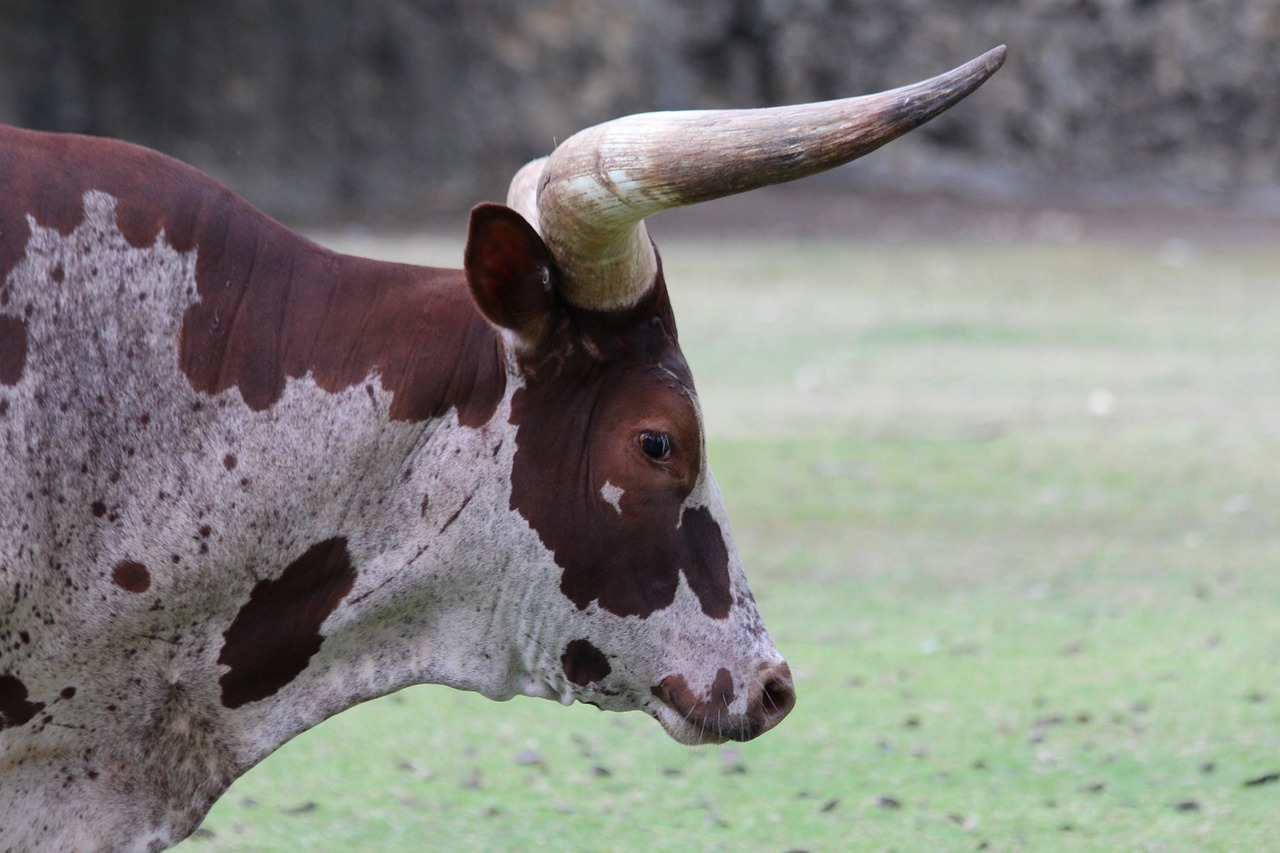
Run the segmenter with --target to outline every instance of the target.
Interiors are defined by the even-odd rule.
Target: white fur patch
[[[624,493],[623,489],[607,481],[600,489],[601,496],[604,501],[614,507],[618,514],[622,515],[622,510],[620,501]]]

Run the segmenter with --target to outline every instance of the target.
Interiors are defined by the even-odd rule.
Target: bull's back
[[[452,279],[444,273],[335,255],[278,225],[209,177],[156,152],[120,142],[0,128],[0,485],[0,674],[11,673],[34,698],[59,692],[58,670],[89,672],[137,636],[166,637],[176,630],[219,632],[258,578],[275,572],[332,530],[358,497],[352,470],[395,469],[402,446],[369,443],[389,419],[426,420],[453,406],[491,413],[496,397],[449,367],[476,337],[474,320],[458,313]],[[470,392],[464,401],[448,400],[451,387]],[[203,654],[195,642],[182,653]],[[33,684],[38,670],[51,680]]]
[[[371,430],[382,419],[425,421],[456,407],[465,422],[480,423],[490,416],[502,389],[494,339],[472,309],[457,273],[351,258],[327,251],[273,221],[209,177],[157,152],[118,141],[0,127],[0,442],[0,476],[16,499],[0,513],[0,555],[27,546],[36,531],[55,552],[126,531],[169,526],[175,512],[201,519],[244,484],[246,455],[285,460],[303,443],[322,443],[331,414],[323,397],[360,392],[366,405],[355,419]],[[285,390],[294,379],[323,392],[307,407],[289,399]],[[361,428],[350,422],[328,428],[354,440]],[[267,437],[252,433],[286,420],[292,425]],[[371,399],[390,394],[386,407]]]

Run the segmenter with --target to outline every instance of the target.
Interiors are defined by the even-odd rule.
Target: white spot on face
[[[606,481],[600,491],[602,499],[613,507],[620,516],[622,512],[620,501],[624,493],[623,489]]]

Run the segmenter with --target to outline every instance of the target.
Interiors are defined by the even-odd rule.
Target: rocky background
[[[946,117],[825,180],[832,186],[1013,198],[1034,195],[1091,204],[1142,203],[1201,205],[1276,213],[1280,204],[1280,0],[896,0],[892,3],[822,0],[234,0],[201,4],[154,0],[8,0],[0,5],[0,121],[31,127],[116,136],[154,146],[209,171],[270,212],[294,222],[342,221],[400,222],[502,196],[513,170],[581,127],[622,114],[653,109],[759,106],[837,97],[893,87],[941,72],[1001,42],[1010,45],[1010,60],[993,81]]]

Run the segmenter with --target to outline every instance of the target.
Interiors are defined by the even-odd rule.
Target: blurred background
[[[158,148],[210,172],[269,212],[299,225],[348,221],[412,223],[502,197],[510,174],[578,129],[618,115],[655,109],[748,107],[833,98],[891,88],[937,74],[999,43],[1011,46],[1008,66],[970,103],[860,164],[810,185],[871,193],[942,193],[1000,202],[1051,200],[1055,205],[1192,207],[1280,216],[1280,2],[1272,0],[979,0],[962,4],[930,0],[872,3],[849,0],[728,0],[693,4],[675,0],[329,0],[234,0],[205,4],[141,0],[8,0],[0,5],[0,121],[33,128],[116,136]]]
[[[760,607],[796,674],[800,703],[789,721],[756,743],[690,751],[668,741],[652,720],[530,700],[501,705],[444,688],[416,687],[337,716],[258,765],[216,807],[186,850],[811,850],[1191,850],[1212,853],[1275,849],[1280,780],[1280,286],[1280,0],[325,0],[0,0],[0,122],[132,139],[197,165],[273,215],[350,252],[457,267],[470,205],[503,198],[511,174],[579,129],[623,114],[659,109],[767,106],[869,93],[928,78],[1004,42],[1007,65],[958,108],[857,163],[799,183],[660,215],[653,226],[706,416],[709,448]]]

